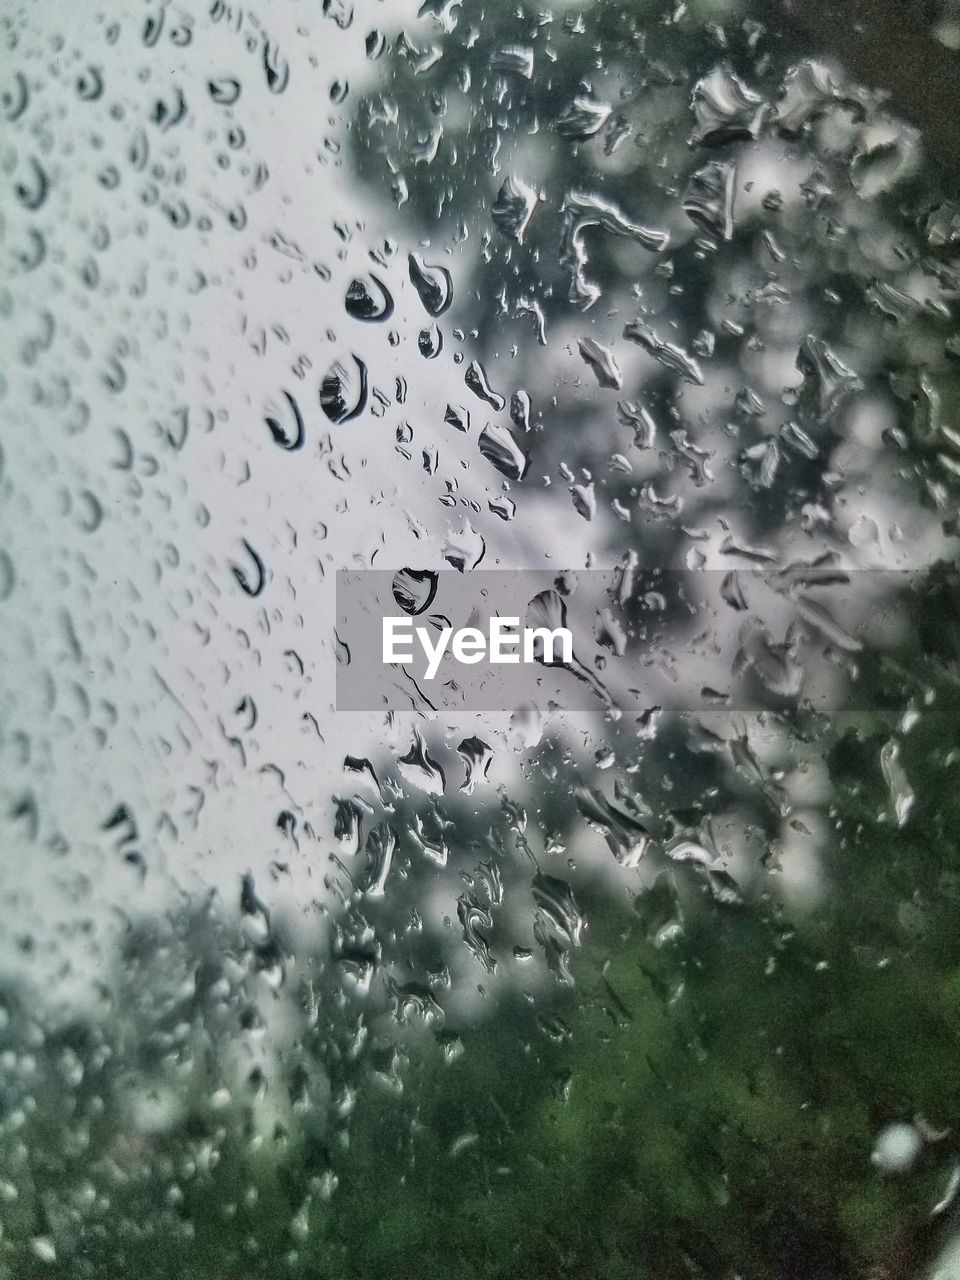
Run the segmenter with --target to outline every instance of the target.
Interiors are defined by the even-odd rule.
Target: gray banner
[[[655,707],[689,710],[778,707],[799,701],[825,711],[858,703],[868,694],[858,682],[863,653],[884,651],[895,662],[913,663],[923,641],[913,632],[909,601],[918,579],[905,571],[846,571],[820,565],[784,569],[644,570],[634,567],[570,572],[491,570],[473,572],[404,570],[340,571],[337,576],[337,710],[511,711],[532,703],[545,710],[641,713]]]

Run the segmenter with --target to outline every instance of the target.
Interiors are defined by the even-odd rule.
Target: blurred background
[[[960,12],[955,4],[725,0],[525,5],[355,0],[107,6],[36,0],[0,12],[0,324],[0,1277],[251,1279],[262,1277],[890,1278],[960,1275],[960,946],[958,524],[960,215],[955,140]],[[584,570],[612,571],[583,674],[596,709],[573,712],[547,700],[493,713],[337,712],[337,569],[475,574],[492,569],[547,569],[573,609]],[[664,587],[663,574],[717,586],[709,616]],[[643,664],[682,692],[655,706],[631,679]],[[691,686],[690,644],[713,666]]]

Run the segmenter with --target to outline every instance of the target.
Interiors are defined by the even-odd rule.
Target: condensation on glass
[[[0,920],[0,1277],[244,1279],[283,1277],[850,1277],[957,1276],[960,803],[958,577],[960,213],[939,117],[903,111],[868,55],[900,40],[910,68],[960,45],[955,4],[868,22],[832,48],[811,13],[740,0],[532,5],[344,0],[122,5],[12,1],[0,14],[0,321]],[[610,585],[591,610],[576,710],[551,696],[477,713],[411,688],[408,707],[337,712],[337,669],[359,660],[337,628],[336,573],[390,570],[398,609],[440,626],[433,590],[445,571],[478,594],[489,569],[537,571],[544,617],[584,611],[587,571],[604,570]],[[703,574],[717,585],[709,618],[695,604]],[[673,695],[649,699],[643,671]]]

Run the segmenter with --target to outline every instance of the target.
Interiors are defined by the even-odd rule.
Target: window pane
[[[956,1274],[958,943],[958,574],[960,206],[956,204],[957,5],[783,5],[743,0],[484,6],[457,0],[108,6],[35,0],[2,13],[0,573],[0,1277],[501,1277],[905,1277]],[[409,640],[411,659],[380,652],[389,613]],[[514,618],[515,661],[494,656],[495,631]]]

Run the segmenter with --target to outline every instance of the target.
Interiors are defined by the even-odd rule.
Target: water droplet
[[[97,101],[103,93],[103,80],[102,75],[98,68],[91,66],[85,69],[78,78],[76,84],[76,91],[78,96],[82,101],[89,102]]]
[[[691,176],[682,203],[683,210],[692,220],[727,241],[732,238],[734,225],[733,218],[733,206],[736,175],[736,166],[731,162],[710,161]]]
[[[386,882],[391,870],[397,845],[397,835],[389,824],[382,822],[369,832],[365,845],[366,869],[359,882],[360,891],[367,897],[378,898],[385,896]]]
[[[439,579],[437,572],[425,570],[415,570],[407,568],[399,571],[393,579],[392,592],[397,605],[407,614],[414,615],[423,613],[430,607],[437,593]]]
[[[888,789],[892,811],[898,828],[905,826],[915,801],[915,794],[909,783],[906,773],[900,761],[900,745],[896,739],[891,739],[881,748],[880,759],[882,773]]]
[[[907,131],[902,127],[896,137],[860,147],[851,159],[850,174],[852,183],[859,196],[865,200],[873,200],[880,194],[889,190],[907,174],[919,158],[919,137],[912,131]]]
[[[394,313],[394,303],[391,293],[380,279],[371,273],[366,279],[354,278],[348,287],[345,298],[345,308],[348,314],[358,320],[370,322],[382,322],[388,320]]]
[[[592,482],[585,484],[572,485],[569,490],[574,507],[578,514],[587,521],[591,521],[596,514],[597,506],[596,495],[594,486]]]
[[[457,749],[458,753],[464,764],[466,778],[459,789],[464,793],[471,796],[477,785],[486,780],[493,757],[493,753],[490,747],[475,735],[462,740]]]
[[[705,145],[717,145],[739,139],[755,139],[759,134],[764,119],[765,107],[761,97],[745,85],[729,66],[721,64],[716,66],[694,86],[692,97],[693,108],[697,123],[693,136],[695,141]]]
[[[322,380],[319,395],[320,404],[328,419],[337,425],[352,420],[361,414],[366,405],[368,389],[366,364],[358,356],[352,356],[354,368],[350,370],[339,361],[334,363]]]
[[[506,403],[504,397],[491,389],[485,371],[478,361],[474,360],[467,367],[464,377],[465,385],[479,398],[485,401],[498,411],[502,410]]]
[[[510,417],[515,426],[527,433],[531,428],[530,418],[531,408],[531,399],[528,392],[519,389],[511,394],[510,403]]]
[[[621,372],[612,354],[609,349],[590,337],[581,337],[578,341],[578,347],[581,355],[594,372],[598,383],[601,387],[620,390],[623,385]]]
[[[538,192],[532,187],[511,174],[501,186],[491,212],[494,224],[503,235],[521,244],[540,199]]]
[[[422,790],[435,795],[442,795],[445,790],[445,775],[438,762],[430,755],[423,739],[418,730],[413,729],[413,744],[406,754],[398,759],[397,764],[402,775]]]
[[[534,52],[529,46],[509,45],[496,52],[491,59],[491,66],[493,70],[498,72],[518,75],[528,80],[532,79],[534,66]]]
[[[305,436],[303,420],[297,402],[285,389],[282,393],[287,403],[288,410],[289,426],[285,426],[277,416],[267,415],[265,421],[275,443],[287,451],[294,451],[302,448]]]
[[[851,394],[862,389],[863,385],[857,374],[841,361],[822,339],[809,333],[800,346],[796,366],[804,376],[804,391],[812,399],[816,414],[821,417],[833,412]]]
[[[253,572],[235,564],[231,566],[234,577],[246,595],[256,597],[262,593],[266,580],[266,573],[263,561],[247,540],[243,539],[243,544],[252,562]]]
[[[647,850],[649,839],[647,829],[637,818],[612,804],[600,791],[582,785],[577,787],[576,796],[579,810],[586,821],[604,837],[611,851],[619,862],[626,867],[636,867]]]
[[[334,22],[340,28],[344,30],[348,29],[352,23],[354,14],[353,5],[347,0],[323,0],[322,9],[323,14]]]
[[[656,946],[660,946],[676,937],[682,931],[682,918],[676,886],[668,872],[661,872],[650,886],[636,897],[633,908],[638,916],[645,937]]]
[[[661,253],[669,242],[668,233],[630,222],[615,205],[598,197],[579,191],[571,191],[564,200],[562,208],[562,230],[560,250],[560,262],[571,274],[569,299],[586,310],[600,298],[600,287],[586,280],[587,253],[584,235],[589,228],[598,227],[609,234],[634,240],[648,250]]]
[[[839,104],[852,109],[856,119],[863,119],[870,95],[864,90],[845,86],[824,63],[813,60],[806,60],[789,68],[784,78],[780,99],[776,107],[775,116],[776,123],[781,132],[789,136],[798,136],[814,120],[823,114],[830,105]]]
[[[679,346],[662,339],[643,321],[637,319],[626,324],[623,332],[625,337],[635,342],[649,352],[658,362],[671,371],[679,373],[686,382],[700,386],[704,385],[704,378],[697,361]]]
[[[241,90],[240,82],[235,79],[224,77],[208,81],[208,90],[211,98],[216,104],[225,106],[234,104],[239,98]]]
[[[470,428],[470,415],[467,409],[459,405],[455,406],[448,404],[444,414],[444,422],[463,433],[467,433]]]
[[[478,442],[480,453],[507,478],[516,481],[522,480],[529,465],[529,460],[512,435],[508,428],[499,424],[488,423],[480,434]]]
[[[452,277],[444,267],[427,265],[418,254],[411,253],[408,258],[409,276],[425,309],[430,316],[437,317],[450,307],[453,297]]]
[[[455,569],[462,573],[476,568],[483,559],[486,551],[486,543],[482,536],[470,523],[466,522],[461,532],[449,534],[442,551],[443,558]]]
[[[652,416],[646,408],[635,401],[620,400],[617,405],[617,416],[620,423],[634,432],[634,446],[639,449],[649,449],[655,446],[657,431],[656,424]]]
[[[599,101],[587,93],[578,94],[557,120],[555,127],[558,134],[566,139],[579,140],[590,138],[600,131],[606,123],[611,113],[611,105]]]
[[[490,953],[488,940],[480,930],[489,931],[493,926],[493,919],[490,910],[472,894],[464,894],[457,900],[458,915],[463,931],[464,942],[473,955],[479,960],[488,974],[494,974],[497,968],[496,961]]]
[[[426,359],[435,359],[443,349],[443,340],[442,333],[436,325],[432,325],[427,328],[421,330],[418,336],[418,348],[422,356]]]

